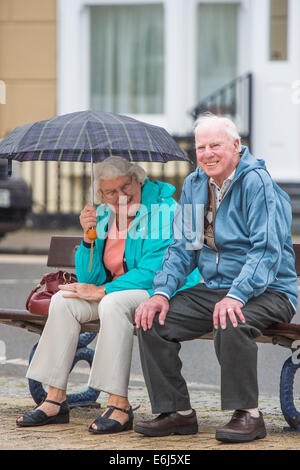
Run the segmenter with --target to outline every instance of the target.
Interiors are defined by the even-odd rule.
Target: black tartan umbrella
[[[91,110],[56,116],[50,119],[17,127],[0,142],[0,158],[14,159],[20,161],[44,160],[51,161],[67,161],[90,162],[92,156],[94,161],[100,161],[112,155],[117,155],[133,161],[142,161],[165,162],[172,160],[182,160],[189,161],[175,141],[166,130],[160,127],[142,122],[127,116],[104,112]]]
[[[101,161],[110,156],[117,155],[131,161],[166,162],[172,160],[190,161],[167,131],[161,127],[145,123],[124,115],[91,110],[56,116],[50,119],[24,125],[16,128],[5,137],[0,143],[0,158],[22,161],[58,161],[91,162],[91,179],[93,184],[93,162]],[[93,204],[93,191],[91,191],[91,203]]]
[[[77,112],[56,116],[50,119],[24,125],[16,128],[5,137],[0,143],[0,158],[21,161],[58,161],[91,162],[91,204],[94,205],[93,177],[93,163],[103,160],[110,156],[116,155],[131,161],[164,162],[175,160],[190,161],[167,131],[160,127],[145,123],[124,115],[92,110]],[[95,229],[91,237],[96,238]]]

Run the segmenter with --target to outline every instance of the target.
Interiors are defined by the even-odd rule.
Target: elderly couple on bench
[[[182,364],[179,358],[180,342],[193,339],[213,331],[215,349],[221,370],[221,405],[223,410],[234,410],[231,420],[216,431],[216,439],[225,442],[244,442],[266,437],[266,430],[262,414],[258,408],[257,349],[255,338],[274,322],[290,322],[297,308],[297,279],[291,233],[291,208],[288,196],[272,181],[263,160],[255,159],[241,142],[235,124],[229,119],[208,114],[200,117],[195,126],[197,169],[186,178],[179,203],[172,198],[175,188],[170,184],[148,180],[143,168],[118,157],[111,157],[97,165],[95,190],[100,202],[98,209],[86,205],[79,218],[83,229],[83,240],[76,253],[75,265],[78,283],[61,286],[61,290],[52,297],[48,319],[26,376],[49,386],[46,401],[17,419],[17,426],[27,427],[69,422],[69,409],[66,397],[67,381],[75,353],[82,323],[100,318],[100,328],[88,385],[109,394],[107,408],[89,427],[90,433],[101,434],[122,432],[133,428],[133,410],[128,399],[128,392],[134,329],[136,328],[144,377],[155,419],[135,423],[135,431],[146,436],[188,435],[198,433],[197,416],[191,405],[186,383],[181,373]],[[87,235],[89,229],[96,226],[98,230],[90,269],[91,242]]]

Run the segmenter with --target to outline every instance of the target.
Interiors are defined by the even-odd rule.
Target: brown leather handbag
[[[67,284],[77,282],[77,278],[75,274],[64,271],[57,271],[59,272],[48,273],[44,275],[40,283],[32,290],[27,299],[26,304],[26,308],[30,313],[47,316],[48,314],[51,297],[59,290],[58,286],[62,284]],[[38,292],[39,289],[43,287],[44,285],[44,289]]]

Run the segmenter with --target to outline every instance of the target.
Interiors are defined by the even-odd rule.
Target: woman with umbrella
[[[49,317],[27,373],[27,377],[48,385],[48,394],[45,401],[34,410],[17,419],[17,425],[22,427],[37,426],[54,423],[65,423],[69,421],[69,409],[66,397],[67,382],[75,354],[82,323],[100,318],[100,328],[89,380],[89,387],[109,393],[106,411],[94,421],[89,428],[90,432],[99,434],[120,432],[133,428],[133,410],[128,399],[128,388],[133,344],[134,314],[138,305],[152,294],[152,283],[155,273],[161,266],[164,254],[171,241],[171,222],[176,204],[172,196],[175,190],[172,185],[156,181],[150,182],[142,168],[120,157],[110,157],[96,165],[95,182],[97,196],[101,197],[101,204],[97,211],[93,206],[86,206],[81,213],[80,220],[83,231],[83,240],[76,253],[75,263],[78,283],[61,286],[62,290],[53,296],[49,311]],[[200,282],[198,273],[194,272],[187,279],[186,288]],[[89,229],[98,225],[94,249],[88,236]],[[92,263],[90,263],[91,249],[93,249]]]

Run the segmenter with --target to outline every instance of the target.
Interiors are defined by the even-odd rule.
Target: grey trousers
[[[212,316],[215,304],[227,294],[228,290],[220,289],[216,290],[208,289],[202,284],[179,292],[170,300],[170,308],[163,326],[159,325],[156,314],[152,329],[145,331],[139,327],[138,334],[139,344],[142,367],[153,413],[159,413],[190,409],[191,405],[186,383],[181,373],[182,364],[179,356],[180,342],[195,339],[204,334],[213,331],[213,323]],[[234,328],[227,317],[227,328],[214,330],[214,342],[216,354],[221,368],[221,403],[222,409],[233,410],[247,408],[256,408],[258,404],[257,361],[257,345],[254,339],[262,334],[262,331],[275,322],[289,322],[295,312],[289,300],[286,295],[277,291],[268,289],[263,294],[250,300],[242,310],[246,321],[245,325],[238,320],[238,327]],[[199,358],[199,367],[201,367],[201,358]]]
[[[93,320],[100,319],[100,327],[88,384],[92,388],[109,393],[127,397],[132,354],[135,310],[141,302],[149,298],[148,292],[144,290],[126,290],[108,294],[99,302],[92,302],[76,298],[63,298],[63,291],[59,291],[52,298],[47,321],[39,342],[27,372],[26,377],[66,391],[69,374],[76,351],[82,323]]]

